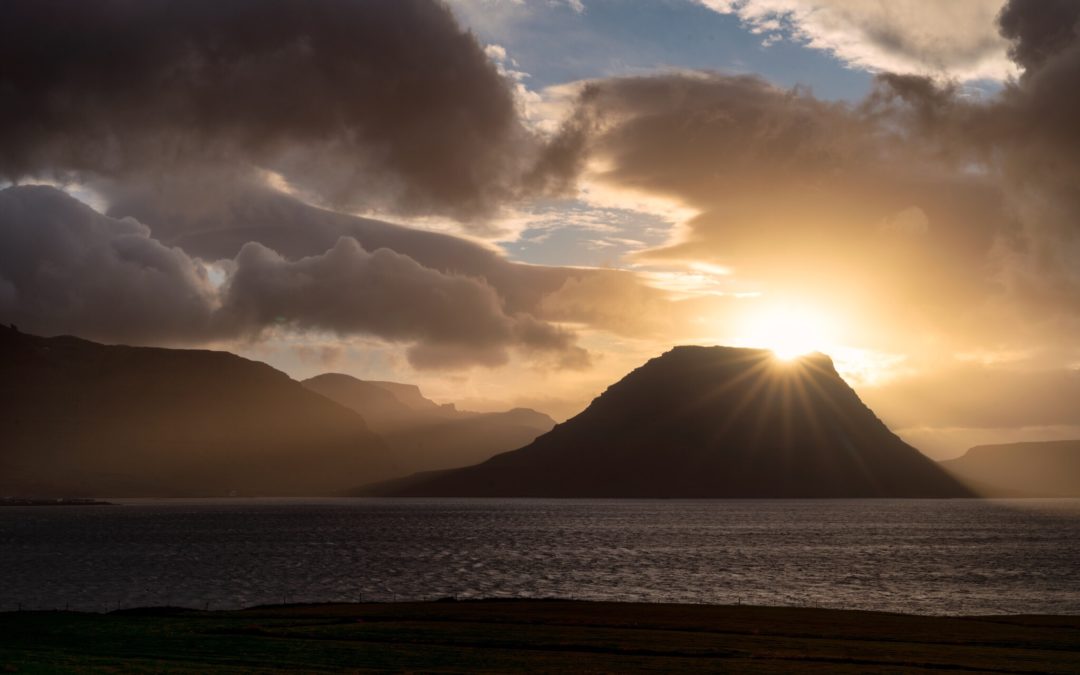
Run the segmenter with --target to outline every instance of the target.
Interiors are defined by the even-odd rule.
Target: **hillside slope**
[[[332,495],[361,481],[386,479],[397,472],[381,440],[369,430],[361,416],[311,391],[272,367],[224,352],[107,346],[71,337],[41,338],[0,327],[0,494],[132,496],[223,495],[233,493],[259,495]]]
[[[457,410],[453,405],[439,405],[423,396],[418,387],[394,382],[366,381],[342,374],[329,373],[303,381],[305,386],[361,414],[375,432],[385,439],[403,471],[422,471],[461,467],[486,460],[496,454],[524,446],[553,427],[556,423],[545,414],[529,409],[521,408],[495,413],[477,413]]]
[[[948,472],[986,496],[1017,497],[1080,497],[1080,440],[1033,442],[974,446],[961,457],[940,463]]]
[[[520,450],[502,454],[480,465],[440,473],[420,475],[371,488],[371,493],[399,496],[610,497],[763,497],[963,497],[972,494],[926,457],[891,433],[839,376],[827,356],[813,355],[790,362],[777,361],[769,351],[720,347],[678,347],[640,367],[609,388],[583,412]]]

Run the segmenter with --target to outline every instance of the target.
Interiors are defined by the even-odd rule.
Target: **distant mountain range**
[[[42,338],[0,326],[0,495],[50,496],[334,495],[368,484],[362,493],[401,496],[607,497],[951,497],[972,495],[965,486],[889,431],[841,379],[826,356],[817,355],[786,363],[761,350],[680,346],[652,360],[612,386],[579,415],[559,426],[542,413],[521,408],[501,413],[470,413],[430,401],[414,385],[362,380],[339,374],[322,375],[300,383],[269,366],[224,352],[109,346],[71,337]]]
[[[241,494],[270,495],[334,494],[365,479],[389,478],[399,472],[383,441],[369,429],[360,415],[313,392],[272,367],[224,352],[109,346],[71,337],[37,337],[0,327],[0,494],[84,496],[179,496]]]
[[[484,413],[460,411],[452,404],[440,405],[424,397],[416,385],[377,381],[366,381],[342,374],[325,374],[303,381],[304,386],[361,414],[372,429],[382,437],[390,448],[399,467],[411,471],[441,469],[465,466],[486,460],[496,454],[524,446],[555,426],[555,421],[545,414],[527,408],[517,408],[506,412]]]
[[[941,466],[984,496],[997,497],[1080,497],[1080,440],[1033,442],[975,446],[958,458],[941,462]]]
[[[0,496],[104,496],[335,495],[361,484],[420,471],[467,465],[524,445],[555,425],[547,415],[523,408],[501,413],[468,413],[428,400],[415,385],[387,382],[365,382],[346,375],[328,374],[300,383],[267,365],[222,352],[103,345],[72,337],[42,338],[0,326]]]
[[[821,354],[789,362],[778,361],[769,351],[718,347],[677,347],[640,367],[606,390],[583,412],[520,450],[504,453],[473,467],[417,475],[370,487],[365,493],[392,496],[516,497],[801,498],[868,497],[972,497],[972,493],[933,462],[890,432],[837,374],[830,359]]]

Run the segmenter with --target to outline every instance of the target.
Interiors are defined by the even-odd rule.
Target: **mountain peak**
[[[643,364],[596,398],[585,411],[520,450],[500,455],[480,465],[419,479],[396,494],[444,496],[655,497],[925,497],[966,496],[970,493],[923,455],[890,432],[838,375],[829,356],[817,353],[784,362],[767,350],[726,347],[679,346]]]
[[[677,345],[646,363],[679,360],[717,361],[726,360],[734,362],[755,362],[763,360],[770,360],[782,364],[803,364],[826,368],[835,372],[835,367],[831,357],[824,353],[816,351],[800,355],[790,359],[780,359],[770,349],[741,347],[694,345]]]

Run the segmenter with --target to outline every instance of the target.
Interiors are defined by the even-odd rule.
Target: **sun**
[[[769,349],[778,359],[789,360],[814,352],[829,352],[834,343],[834,323],[823,314],[808,306],[797,304],[785,304],[766,307],[748,316],[742,328],[739,342],[745,346]]]

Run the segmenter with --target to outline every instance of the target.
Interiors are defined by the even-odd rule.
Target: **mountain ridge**
[[[609,387],[579,415],[559,425],[529,445],[471,467],[414,477],[367,489],[369,493],[391,496],[588,497],[803,497],[972,497],[972,493],[890,431],[839,376],[830,358],[818,353],[785,364],[765,350],[718,347],[678,346],[645,363]]]
[[[359,413],[387,443],[399,464],[408,471],[433,470],[464,466],[485,460],[498,453],[524,446],[554,426],[555,422],[549,416],[531,409],[517,408],[501,412],[482,413],[458,410],[453,404],[440,405],[424,397],[420,389],[415,385],[392,382],[363,380],[340,373],[328,373],[302,381],[303,385]]]
[[[325,495],[339,493],[360,479],[389,478],[398,472],[383,443],[356,413],[306,388],[269,365],[220,351],[105,345],[70,336],[38,337],[0,326],[0,493],[69,496],[206,496],[231,494],[276,495]]]
[[[957,458],[943,461],[939,464],[951,474],[986,496],[999,497],[1080,497],[1080,440],[1062,440],[1058,441],[1037,441],[976,445]]]

